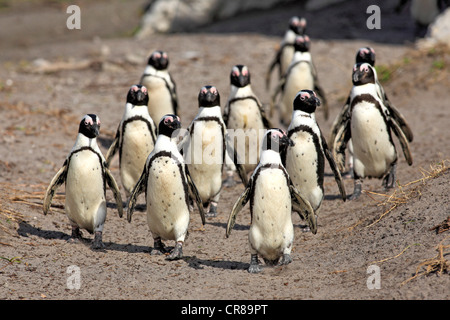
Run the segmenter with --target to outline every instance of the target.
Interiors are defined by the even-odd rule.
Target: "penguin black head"
[[[305,32],[307,23],[305,18],[300,18],[296,16],[295,16],[291,18],[289,22],[289,29],[299,35],[303,35]]]
[[[169,137],[172,137],[174,131],[181,128],[181,122],[179,117],[173,114],[168,114],[162,117],[158,127],[158,133]]]
[[[92,139],[96,138],[99,134],[100,126],[100,120],[98,116],[94,114],[86,114],[82,119],[79,126],[79,130],[78,132],[91,139]]]
[[[263,139],[262,146],[262,150],[272,150],[276,152],[280,152],[284,150],[286,147],[290,146],[294,146],[295,143],[287,135],[282,129],[276,128],[272,128],[274,129],[269,129],[266,133]]]
[[[364,62],[368,63],[372,66],[376,65],[375,64],[375,52],[373,48],[369,47],[364,47],[359,49],[356,55],[356,63],[364,63]]]
[[[298,92],[293,102],[293,108],[294,110],[298,110],[312,114],[311,113],[315,112],[316,108],[321,104],[319,99],[314,91],[305,89]]]
[[[164,70],[168,68],[169,62],[168,56],[166,52],[158,50],[153,52],[148,59],[148,65],[154,66],[153,67],[157,70]]]
[[[310,46],[311,44],[309,36],[305,35],[301,35],[296,37],[294,43],[294,47],[295,51],[306,52],[307,52],[310,50]]]
[[[203,87],[202,87],[199,93],[198,97],[199,107],[210,107],[219,106],[220,104],[220,96],[218,91],[216,87],[208,85]]]
[[[246,86],[250,84],[250,73],[247,67],[243,65],[235,65],[232,69],[230,75],[230,80],[231,84],[237,87],[241,88]]]
[[[370,83],[375,83],[375,73],[371,65],[367,63],[356,63],[353,68],[352,81],[354,85],[362,85]]]
[[[127,94],[127,103],[129,103],[133,105],[143,105],[147,106],[148,104],[149,99],[148,95],[148,91],[146,87],[142,85],[132,85],[129,90]]]

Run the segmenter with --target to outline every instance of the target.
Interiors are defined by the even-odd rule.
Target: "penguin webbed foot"
[[[83,239],[82,236],[82,234],[80,228],[77,226],[72,226],[72,228],[71,237],[66,241],[69,243],[77,243],[81,240]]]
[[[212,218],[217,217],[217,204],[210,203],[208,212],[207,212],[205,216],[209,218]]]
[[[286,265],[292,262],[293,261],[290,255],[288,254],[283,254],[283,255],[281,259],[278,264],[279,266],[284,265]]]
[[[101,249],[105,248],[105,246],[102,240],[102,232],[100,231],[96,231],[95,234],[94,239],[92,245],[92,249]]]
[[[353,193],[349,198],[349,200],[355,200],[359,198],[361,194],[361,182],[357,182],[355,181],[354,189]]]
[[[390,170],[388,174],[383,178],[382,185],[386,191],[387,190],[393,188],[395,184],[396,180],[396,165],[393,165]]]
[[[176,260],[181,259],[183,255],[182,250],[182,242],[177,242],[174,248],[170,254],[170,255],[167,256],[166,260]]]
[[[151,248],[150,254],[153,255],[161,255],[169,252],[168,250],[163,243],[162,244],[161,238],[157,238],[155,239],[154,240],[154,246],[152,250]]]
[[[258,273],[262,271],[262,268],[259,261],[257,254],[251,254],[251,258],[250,265],[248,269],[248,272],[251,273]]]

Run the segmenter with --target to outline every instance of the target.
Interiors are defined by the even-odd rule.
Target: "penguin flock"
[[[305,230],[317,234],[317,221],[324,196],[325,163],[331,167],[342,201],[357,199],[361,193],[363,178],[381,178],[384,188],[392,188],[395,183],[398,157],[392,133],[398,138],[408,165],[413,165],[409,144],[413,139],[412,131],[404,117],[388,98],[377,77],[375,67],[375,51],[369,47],[358,49],[352,73],[353,86],[343,107],[332,124],[329,139],[325,138],[316,120],[316,109],[321,107],[325,121],[329,115],[325,92],[320,85],[310,50],[311,40],[306,33],[307,22],[304,18],[292,17],[285,35],[266,74],[266,85],[269,90],[271,72],[278,66],[278,84],[274,90],[268,110],[252,90],[249,67],[241,64],[234,65],[230,72],[230,93],[222,111],[219,90],[211,84],[200,88],[198,96],[198,113],[186,129],[182,129],[175,83],[168,70],[169,60],[167,52],[157,50],[150,55],[140,81],[128,88],[123,116],[118,125],[115,137],[104,158],[97,143],[100,127],[100,117],[95,114],[87,114],[81,120],[75,142],[63,165],[50,182],[44,197],[43,212],[48,214],[56,188],[65,183],[65,211],[72,227],[71,243],[81,238],[81,228],[95,235],[91,246],[95,249],[103,248],[102,234],[106,218],[106,185],[113,191],[119,217],[127,210],[127,220],[131,223],[138,196],[144,193],[148,226],[154,241],[151,255],[167,254],[166,260],[175,260],[183,257],[183,245],[187,236],[190,217],[195,202],[202,223],[217,216],[222,189],[235,184],[233,177],[236,173],[245,189],[234,204],[229,215],[225,235],[230,236],[238,214],[249,201],[251,221],[248,237],[251,254],[248,272],[256,273],[262,270],[259,256],[268,265],[287,265],[293,260],[290,255],[294,241],[294,228],[291,216],[294,211],[308,224]],[[120,189],[109,168],[111,161],[118,152],[119,175],[127,200],[124,208]],[[349,154],[348,169],[354,181],[354,191],[348,198],[342,177],[346,170],[346,150]],[[274,127],[274,110],[278,110],[280,127]],[[173,249],[169,251],[163,241],[176,241]]]

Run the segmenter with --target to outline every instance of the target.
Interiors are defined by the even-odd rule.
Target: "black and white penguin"
[[[397,152],[391,136],[391,129],[397,137],[402,147],[407,164],[412,165],[412,158],[409,148],[408,139],[385,105],[383,101],[378,95],[375,75],[375,71],[369,63],[359,63],[354,66],[352,75],[353,87],[350,94],[349,112],[347,117],[339,124],[333,145],[333,154],[340,170],[344,171],[345,159],[345,151],[348,141],[352,138],[353,152],[353,167],[354,189],[351,199],[355,199],[360,196],[362,179],[367,177],[383,179],[383,187],[388,188],[394,187],[397,161]]]
[[[146,87],[149,92],[148,110],[151,117],[157,124],[163,116],[167,114],[177,114],[178,108],[178,98],[176,90],[176,85],[168,69],[169,63],[168,53],[158,50],[152,53],[148,59],[148,63],[140,80],[140,84]]]
[[[227,129],[222,117],[220,102],[220,95],[216,87],[207,85],[201,88],[198,97],[199,112],[188,127],[188,132],[180,143],[180,149],[181,149],[193,180],[197,188],[205,208],[209,206],[207,217],[213,217],[217,215],[217,207],[222,186],[222,175],[225,164],[233,164],[236,169],[239,176],[245,186],[247,182],[247,176],[245,170],[234,149],[232,143],[229,139]]]
[[[132,85],[127,94],[125,109],[122,119],[118,127],[115,138],[106,155],[106,161],[109,166],[115,154],[119,151],[119,163],[121,180],[128,197],[140,177],[148,156],[153,149],[156,139],[156,126],[148,111],[147,107],[149,98],[147,87],[140,85]]]
[[[293,102],[293,112],[292,119],[287,134],[290,139],[294,142],[294,146],[288,146],[282,154],[282,161],[294,185],[304,198],[308,200],[317,217],[324,197],[324,186],[323,188],[324,176],[325,158],[326,158],[332,170],[343,201],[347,199],[344,185],[339,171],[330,150],[329,150],[325,139],[315,119],[314,114],[317,107],[320,106],[320,101],[312,90],[303,90],[298,93]]]
[[[378,80],[376,69],[372,68],[373,73],[374,73],[377,95],[383,102],[383,103],[388,110],[392,120],[396,122],[403,132],[409,142],[413,142],[413,133],[404,116],[393,103],[389,100],[383,87]],[[340,112],[335,119],[331,127],[329,141],[330,149],[333,149],[333,146],[337,132],[342,123],[348,120],[350,116],[350,108],[351,92],[347,98],[346,102]],[[376,60],[376,55],[374,49],[370,47],[362,47],[357,52],[355,59],[356,63],[367,63],[374,67]],[[352,156],[349,157],[349,171],[352,172],[353,168]],[[347,145],[351,156],[353,147],[350,139]]]
[[[167,257],[168,260],[180,259],[182,255],[182,248],[188,231],[189,219],[190,191],[194,194],[202,221],[205,225],[205,218],[202,203],[184,160],[177,147],[176,141],[177,131],[181,126],[180,118],[173,114],[163,116],[158,127],[158,137],[154,148],[148,157],[141,176],[131,193],[128,204],[127,218],[130,223],[138,195],[145,192],[147,209],[147,221],[154,240],[154,247],[150,254],[154,255],[168,252],[161,239],[177,241],[173,250]]]
[[[293,16],[289,21],[289,25],[280,44],[275,56],[266,74],[266,89],[269,89],[270,85],[271,78],[271,74],[274,68],[278,65],[279,73],[279,78],[286,73],[289,65],[292,60],[294,53],[294,44],[296,36],[300,35],[304,35],[306,31],[307,22],[305,18],[296,16]]]
[[[305,35],[303,36],[297,36],[294,43],[295,52],[291,62],[286,72],[282,77],[272,97],[270,110],[272,111],[278,94],[281,93],[281,97],[278,103],[278,107],[280,114],[280,120],[283,125],[288,126],[292,116],[292,102],[299,91],[304,89],[313,90],[321,97],[323,104],[323,108],[325,119],[328,119],[328,109],[327,102],[324,91],[321,87],[319,83],[316,69],[312,60],[310,49],[311,42],[309,36]]]
[[[96,139],[99,134],[100,124],[100,118],[94,114],[89,114],[84,116],[80,123],[77,137],[74,145],[70,153],[67,157],[62,167],[56,174],[51,181],[46,191],[43,204],[43,210],[44,214],[48,213],[54,194],[58,187],[65,183],[65,210],[72,227],[71,241],[75,241],[82,237],[80,229],[84,229],[91,233],[95,234],[93,245],[95,249],[102,248],[104,245],[102,241],[102,233],[107,214],[106,199],[106,183],[113,192],[117,205],[119,216],[122,217],[123,213],[123,206],[121,196],[116,181],[107,166]]]
[[[248,270],[251,274],[262,271],[258,259],[259,254],[268,265],[278,264],[283,265],[290,263],[292,259],[290,255],[293,246],[294,232],[291,215],[292,211],[292,202],[296,202],[306,216],[314,233],[316,232],[316,226],[314,212],[308,201],[298,191],[293,185],[286,170],[281,161],[280,152],[288,145],[294,144],[281,129],[271,129],[266,132],[262,145],[260,161],[253,173],[246,188],[234,205],[229,217],[225,236],[229,237],[236,220],[236,216],[250,199],[251,224],[248,237],[250,246],[251,256],[250,266]]]
[[[224,109],[223,119],[227,129],[233,129],[231,136],[234,142],[234,147],[241,160],[244,161],[244,167],[247,173],[253,171],[259,161],[260,143],[265,133],[265,130],[271,127],[270,123],[265,114],[264,110],[260,101],[253,91],[251,86],[250,73],[248,67],[244,65],[234,65],[230,74],[230,95]],[[228,169],[228,179],[232,179],[234,170]]]

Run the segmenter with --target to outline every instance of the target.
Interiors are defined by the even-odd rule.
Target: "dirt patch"
[[[437,257],[439,244],[446,246],[450,243],[448,231],[438,233],[434,227],[444,222],[450,214],[448,158],[449,124],[449,52],[443,48],[421,51],[407,44],[393,44],[356,39],[351,35],[357,28],[347,33],[349,40],[313,37],[312,53],[330,104],[330,120],[325,121],[319,111],[317,118],[325,136],[351,87],[350,71],[357,48],[370,44],[377,52],[377,65],[385,69],[385,88],[390,98],[406,117],[414,132],[414,140],[411,144],[414,163],[409,167],[400,153],[398,168],[398,188],[387,193],[383,191],[379,180],[364,180],[362,197],[356,201],[341,202],[330,168],[326,167],[325,188],[326,195],[318,222],[318,234],[302,232],[304,222],[294,215],[295,237],[292,263],[285,267],[265,268],[261,274],[250,275],[246,272],[251,258],[247,238],[250,220],[248,206],[238,215],[235,228],[229,239],[225,237],[226,222],[232,206],[243,190],[242,185],[224,189],[219,205],[219,215],[202,227],[197,211],[193,212],[182,260],[169,262],[162,257],[149,256],[149,249],[153,244],[142,208],[145,200],[139,200],[141,210],[135,212],[132,223],[118,217],[111,192],[107,191],[108,215],[104,232],[105,251],[93,251],[90,247],[93,236],[84,232],[85,241],[78,244],[67,243],[71,229],[64,213],[64,187],[58,190],[50,215],[42,215],[42,198],[46,187],[63,162],[74,142],[81,117],[87,113],[97,113],[102,121],[100,140],[102,152],[106,153],[122,115],[127,89],[139,80],[147,55],[157,48],[169,52],[171,72],[178,86],[182,124],[185,128],[197,113],[197,93],[204,84],[215,84],[225,101],[229,91],[229,72],[234,64],[246,64],[251,72],[254,91],[267,103],[271,94],[264,89],[264,76],[281,36],[258,33],[197,33],[153,36],[144,42],[129,38],[97,38],[94,33],[72,41],[29,41],[26,47],[13,43],[2,50],[0,69],[0,155],[0,299],[165,299],[174,300],[197,299],[448,299],[450,283],[448,272],[433,272],[413,278],[423,262]],[[375,265],[380,269],[380,289],[368,289],[368,267]],[[67,270],[72,265],[79,267],[81,279],[80,289],[70,289]],[[84,61],[93,62],[78,68],[39,69],[57,63],[73,65]],[[400,199],[410,191],[414,193],[391,209],[392,203],[385,200],[391,196]],[[110,167],[120,185],[117,158]],[[438,168],[445,168],[431,178],[418,182]],[[348,194],[353,190],[353,180],[345,179]],[[404,28],[405,38],[410,39],[410,29]],[[310,28],[318,33],[319,24],[315,23]],[[448,246],[441,257],[448,260]],[[332,16],[325,9],[324,18]]]

